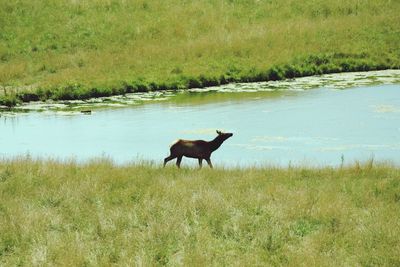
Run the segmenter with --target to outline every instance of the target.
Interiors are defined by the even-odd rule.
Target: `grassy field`
[[[240,169],[178,169],[170,167],[164,169],[150,164],[136,164],[116,166],[106,160],[97,160],[84,164],[46,160],[35,160],[24,158],[0,161],[0,266],[109,266],[114,264],[125,266],[187,265],[192,266],[260,266],[270,265],[301,266],[400,266],[400,169],[386,164],[375,164],[371,162],[339,168],[297,168],[281,169],[272,167]]]
[[[24,0],[16,1],[0,0],[0,104],[11,106],[20,101],[44,99],[80,99],[139,91],[200,87],[236,81],[251,81],[270,80],[334,72],[396,68],[400,68],[400,2],[387,0],[364,1],[356,0],[311,0],[305,1],[287,0],[283,1],[229,0],[212,1],[208,0],[193,1],[177,0],[85,0]]]

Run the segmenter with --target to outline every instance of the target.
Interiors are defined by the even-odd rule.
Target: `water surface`
[[[341,90],[324,88],[305,90],[284,90],[235,94],[215,92],[202,93],[194,92],[165,101],[127,108],[99,110],[90,115],[49,112],[34,112],[11,117],[3,115],[0,119],[0,156],[8,158],[14,156],[28,154],[34,157],[53,157],[61,159],[73,158],[82,161],[101,156],[108,156],[118,163],[124,163],[139,159],[150,160],[160,163],[168,155],[169,145],[178,138],[212,140],[217,129],[233,132],[234,136],[226,141],[211,157],[215,166],[244,166],[265,164],[283,166],[301,164],[316,166],[325,165],[340,165],[343,158],[346,164],[357,160],[364,161],[373,158],[380,161],[388,160],[400,165],[400,85],[379,85]],[[196,165],[196,160],[183,158],[183,165]]]

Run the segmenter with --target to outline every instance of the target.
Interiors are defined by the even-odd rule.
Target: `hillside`
[[[334,72],[395,68],[400,68],[400,2],[383,0],[371,1],[348,0],[334,1],[311,0],[298,2],[294,0],[276,1],[237,0],[215,1],[156,0],[148,1],[103,1],[55,0],[33,1],[29,0],[13,1],[0,0],[0,84],[3,103],[14,98],[20,101],[44,99],[79,99],[138,91],[199,87],[235,81],[249,81],[270,80]]]

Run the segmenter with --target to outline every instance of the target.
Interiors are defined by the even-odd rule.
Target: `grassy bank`
[[[51,0],[39,1],[24,0],[16,2],[0,0],[0,86],[0,104],[11,106],[20,101],[44,99],[80,99],[139,91],[172,89],[215,85],[236,81],[251,81],[270,80],[334,72],[400,68],[399,2],[382,0],[372,1],[329,1],[313,0],[300,2],[292,0],[280,1],[195,1],[189,2],[180,0],[124,1],[81,1],[71,0],[55,1]]]
[[[26,158],[0,162],[0,265],[56,265],[60,266],[159,265],[221,266],[226,265],[249,266],[268,265],[311,266],[395,266],[400,264],[399,247],[400,225],[399,219],[400,209],[400,169],[388,165],[358,164],[340,169],[324,168],[318,169],[298,168],[284,169],[266,168],[198,170],[192,169],[160,168],[156,166],[146,165],[115,166],[103,159],[82,165],[71,162],[37,161]]]

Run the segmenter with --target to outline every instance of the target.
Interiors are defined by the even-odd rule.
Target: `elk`
[[[173,143],[170,148],[170,155],[164,159],[164,168],[168,161],[177,158],[176,164],[179,169],[180,165],[183,156],[191,158],[197,158],[199,163],[199,167],[201,168],[203,159],[206,160],[211,169],[213,166],[210,157],[212,152],[216,150],[221,146],[224,141],[233,136],[233,133],[224,133],[217,130],[217,136],[214,140],[210,141],[198,140],[184,140],[180,139]]]

